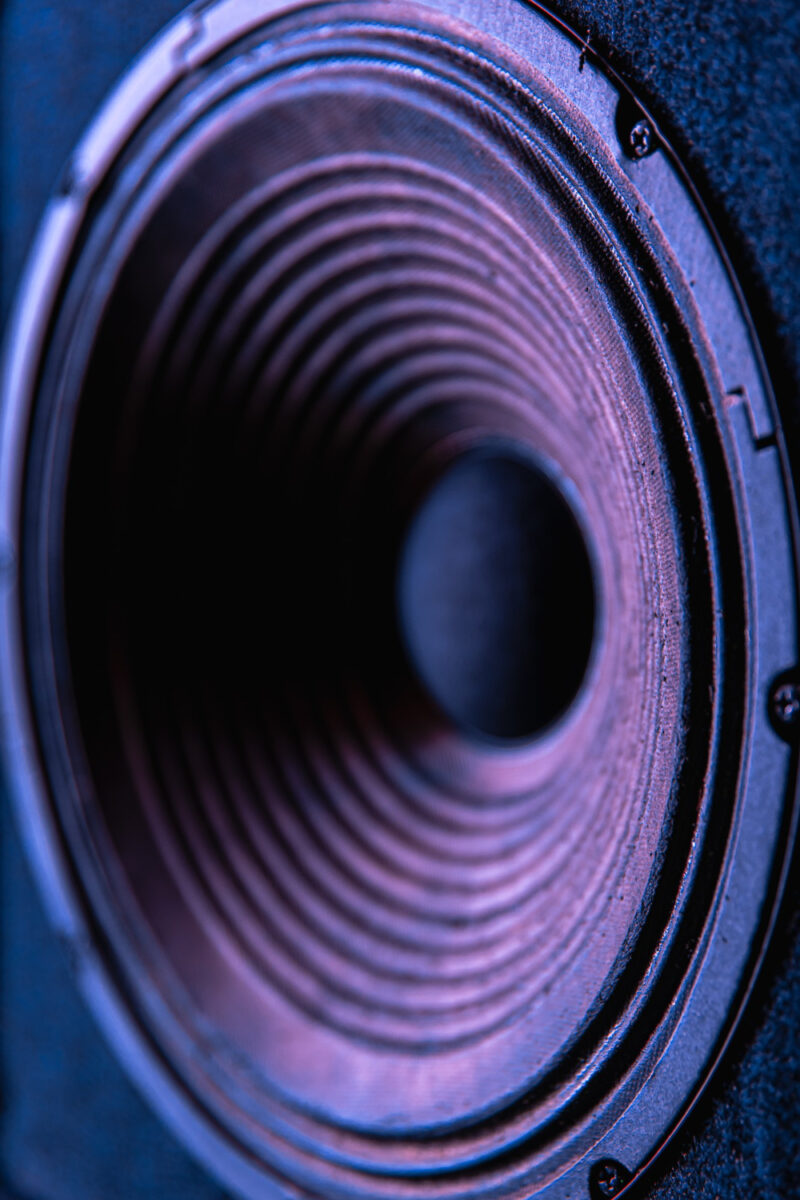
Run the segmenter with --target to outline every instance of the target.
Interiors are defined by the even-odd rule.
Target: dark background
[[[753,311],[783,412],[791,447],[800,448],[800,0],[556,0],[549,6],[591,41],[648,105],[684,159],[723,236]],[[98,1034],[73,985],[66,956],[46,925],[6,802],[2,803],[0,867],[0,1200],[223,1200],[223,1193],[185,1155],[140,1101]],[[183,6],[175,0],[6,0],[0,3],[0,233],[2,312],[5,319],[35,227],[68,153],[111,85],[138,51]],[[706,1098],[641,1194],[656,1200],[789,1200],[800,1195],[800,909],[795,868],[776,937],[745,1024]]]

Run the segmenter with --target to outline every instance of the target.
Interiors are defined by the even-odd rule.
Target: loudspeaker
[[[333,0],[320,4],[219,0],[190,7],[5,5],[3,241],[9,272],[0,487],[2,754],[10,801],[4,848],[3,1175],[10,1197],[362,1197],[790,1196],[798,1189],[798,976],[794,871],[799,700],[796,585],[797,325],[797,15],[792,7],[538,6],[517,0]],[[173,22],[135,62],[79,141],[79,133],[132,55],[170,17]],[[22,256],[49,190],[53,196],[21,276]]]

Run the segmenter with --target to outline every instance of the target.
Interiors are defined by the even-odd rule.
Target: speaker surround
[[[650,119],[562,28],[540,11],[514,3],[198,7],[167,32],[124,84],[74,157],[35,253],[6,371],[2,525],[18,567],[3,593],[3,692],[22,823],[55,919],[75,947],[86,989],[130,1068],[183,1138],[242,1195],[582,1196],[647,1164],[699,1091],[731,1031],[769,929],[794,824],[791,751],[767,718],[771,682],[795,662],[793,519],[783,480],[781,433],[746,313],[700,207]],[[479,463],[532,463],[541,529],[557,526],[561,558],[592,581],[591,616],[569,610],[548,620],[557,640],[578,639],[562,698],[538,717],[498,718],[478,678],[475,705],[454,721],[439,667],[427,674],[430,593],[407,588],[432,502]],[[503,609],[505,632],[524,611],[518,598]],[[490,666],[508,653],[487,641]]]

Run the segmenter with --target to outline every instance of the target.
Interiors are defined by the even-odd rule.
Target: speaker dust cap
[[[131,69],[78,148],[43,223],[10,331],[5,368],[0,506],[3,553],[1,661],[4,755],[23,830],[54,924],[73,945],[81,985],[121,1059],[174,1131],[235,1194],[251,1198],[584,1198],[614,1194],[652,1159],[695,1101],[737,1021],[767,940],[794,830],[795,527],[777,413],[735,280],[696,198],[654,123],[573,35],[538,8],[514,0],[292,4],[223,0],[191,7]]]

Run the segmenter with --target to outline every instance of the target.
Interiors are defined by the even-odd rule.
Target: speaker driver
[[[2,470],[4,746],[22,825],[54,923],[71,945],[81,984],[121,1058],[179,1137],[242,1197],[447,1198],[614,1196],[646,1166],[691,1108],[738,1019],[766,943],[794,832],[796,609],[793,519],[779,419],[740,295],[700,205],[654,123],[570,31],[518,0],[292,4],[225,0],[190,8],[131,70],[78,148],[47,216],[18,306],[6,364]]]

